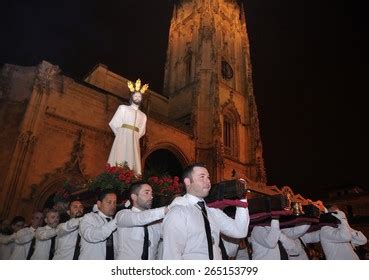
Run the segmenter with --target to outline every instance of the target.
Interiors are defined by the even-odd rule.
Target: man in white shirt
[[[80,223],[79,232],[81,236],[81,246],[79,258],[81,260],[114,260],[117,252],[117,243],[116,230],[117,228],[116,221],[113,217],[116,211],[116,205],[117,197],[115,193],[109,189],[105,191],[101,191],[98,197],[96,205],[98,210],[84,215]]]
[[[315,230],[310,232],[307,232],[301,236],[298,240],[299,241],[300,241],[301,246],[305,253],[307,259],[313,260],[316,259],[321,259],[317,256],[318,252],[318,251],[314,249],[315,248],[309,246],[309,244],[314,243],[319,243],[320,241],[320,229]],[[302,253],[302,258],[304,258],[304,253]]]
[[[209,193],[211,186],[209,173],[203,164],[198,163],[187,167],[184,171],[183,176],[184,183],[186,187],[186,195],[182,198],[185,203],[172,208],[164,218],[163,227],[163,259],[208,259],[221,260],[222,257],[219,245],[220,232],[234,238],[244,238],[247,234],[249,222],[249,214],[247,208],[237,207],[235,219],[230,218],[221,210],[205,206],[204,199]]]
[[[17,232],[23,228],[25,224],[25,218],[22,216],[15,216],[12,220],[10,226],[10,230],[9,234],[5,234],[4,232],[0,232],[0,260],[8,260],[10,257],[14,249],[15,245],[14,241],[16,232]]]
[[[130,185],[130,199],[133,207],[130,209],[123,209],[116,214],[118,242],[118,254],[117,259],[137,260],[142,259],[151,260],[156,258],[158,249],[158,245],[161,235],[161,221],[168,211],[168,207],[162,207],[154,209],[151,209],[153,198],[152,190],[151,186],[143,182],[138,182]]]
[[[302,224],[304,225],[300,225],[292,227],[281,229],[282,233],[293,242],[293,247],[291,248],[286,248],[289,260],[308,260],[309,258],[305,251],[304,247],[302,246],[305,246],[300,239],[307,231],[310,227],[310,224]]]
[[[30,259],[33,253],[35,244],[35,232],[37,228],[43,225],[44,219],[44,213],[36,211],[38,212],[33,213],[32,221],[31,222],[31,226],[22,229],[15,233],[14,240],[15,246],[13,251],[9,259],[16,260],[23,260]]]
[[[50,260],[53,258],[55,250],[56,228],[59,223],[59,212],[54,209],[49,209],[46,213],[45,222],[47,226],[37,228],[35,232],[36,241],[35,248],[34,252],[30,260]]]
[[[71,217],[67,222],[59,224],[56,230],[57,234],[56,243],[56,248],[53,260],[67,260],[78,259],[79,255],[80,248],[80,236],[78,231],[81,218],[83,216],[84,210],[83,204],[79,200],[75,200],[70,202],[68,207],[67,214]]]
[[[279,217],[272,218],[270,226],[254,226],[250,238],[250,242],[253,250],[252,253],[252,260],[287,260],[288,258],[287,250],[294,254],[298,253],[297,251],[293,251],[294,247],[294,242],[281,232],[279,222]]]
[[[320,231],[320,239],[323,250],[327,260],[358,260],[359,258],[355,252],[353,246],[363,245],[367,243],[367,238],[360,232],[352,229],[349,225],[345,214],[343,211],[339,210],[337,206],[332,206],[329,210],[332,214],[334,216],[339,219],[341,223],[339,224],[337,228],[327,226],[323,226]]]

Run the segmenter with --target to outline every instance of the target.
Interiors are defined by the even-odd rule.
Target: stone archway
[[[34,209],[39,209],[50,208],[53,206],[55,193],[64,187],[64,184],[68,182],[71,186],[77,190],[86,183],[86,179],[82,175],[77,173],[72,172],[70,173],[64,173],[52,176],[51,176],[42,182],[39,187],[39,193],[35,196],[34,203]]]
[[[143,171],[144,176],[167,174],[172,176],[176,176],[180,177],[184,166],[187,163],[180,160],[175,153],[168,149],[163,148],[159,149],[153,151],[146,157],[144,165],[144,173]]]

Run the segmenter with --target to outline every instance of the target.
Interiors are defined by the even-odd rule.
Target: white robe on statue
[[[123,105],[119,106],[115,114],[109,124],[115,135],[115,139],[109,156],[108,163],[112,166],[123,163],[126,161],[129,167],[134,170],[139,174],[141,174],[141,161],[139,139],[145,134],[147,117],[143,112],[139,110],[137,105],[133,104],[129,106]]]

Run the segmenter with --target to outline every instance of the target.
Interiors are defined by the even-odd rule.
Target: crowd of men
[[[355,247],[366,244],[367,240],[362,233],[351,228],[347,221],[345,213],[336,207],[329,209],[340,222],[337,227],[324,226],[314,232],[308,232],[310,225],[306,224],[281,229],[278,215],[272,218],[269,226],[254,226],[249,233],[250,216],[247,207],[237,207],[234,216],[230,216],[220,209],[209,208],[203,199],[209,194],[211,186],[209,172],[203,164],[194,164],[184,169],[183,180],[186,190],[186,194],[173,200],[168,206],[152,209],[153,195],[151,186],[143,181],[130,185],[130,197],[131,207],[117,212],[117,194],[110,190],[101,191],[92,211],[85,214],[83,203],[78,200],[70,201],[67,213],[70,219],[59,224],[60,213],[54,209],[34,213],[29,227],[22,216],[15,216],[10,223],[5,220],[1,222],[0,245],[0,259],[23,260],[88,260],[129,260],[180,259],[197,260],[246,259],[269,260],[347,259],[351,260],[360,259],[355,251]],[[310,244],[321,244],[324,256],[313,256]],[[240,201],[248,202],[246,198]]]

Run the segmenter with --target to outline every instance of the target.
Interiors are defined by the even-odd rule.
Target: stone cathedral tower
[[[255,181],[266,182],[266,178],[262,154],[262,145],[260,137],[257,110],[253,93],[252,72],[250,59],[249,44],[246,26],[244,8],[235,0],[180,0],[175,3],[170,27],[164,83],[164,94],[169,97],[169,117],[186,125],[194,135],[196,160],[206,163],[214,181],[218,181],[244,175]]]

